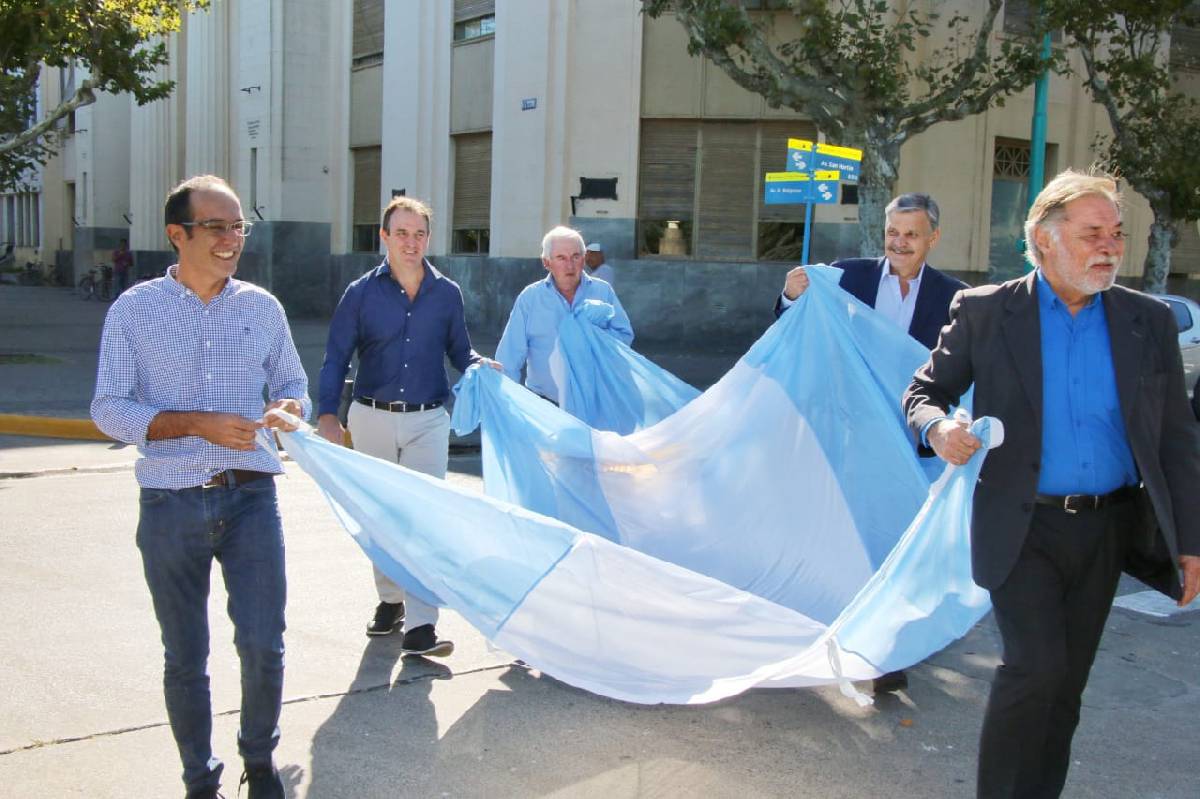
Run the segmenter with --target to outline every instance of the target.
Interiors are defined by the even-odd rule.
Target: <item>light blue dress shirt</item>
[[[555,286],[551,275],[526,287],[517,297],[496,351],[496,358],[503,366],[504,373],[514,380],[520,381],[522,366],[526,367],[525,385],[536,393],[559,402],[559,389],[552,375],[550,360],[557,341],[559,324],[570,313],[574,313],[586,300],[596,300],[613,305],[613,317],[599,326],[627,345],[632,343],[634,335],[630,320],[610,284],[583,273],[572,303],[568,304],[566,299]]]
[[[1106,316],[1101,294],[1097,294],[1073,317],[1038,270],[1036,281],[1039,309],[1042,357],[1043,411],[1041,469],[1037,492],[1052,495],[1084,494],[1101,495],[1138,482],[1138,474],[1129,445],[1118,396]]]
[[[135,464],[135,476],[142,487],[178,490],[203,484],[219,471],[241,469],[278,473],[283,471],[272,435],[258,435],[254,451],[240,451],[220,446],[196,436],[147,441],[147,431],[155,416],[164,411],[234,413],[249,419],[261,419],[267,401],[289,398],[300,400],[303,418],[311,412],[306,375],[294,345],[283,307],[273,295],[255,285],[230,278],[219,294],[206,304],[174,278],[174,266],[166,276],[128,288],[110,307],[102,334],[98,373],[91,414],[99,429],[115,439],[138,446],[141,457]]]

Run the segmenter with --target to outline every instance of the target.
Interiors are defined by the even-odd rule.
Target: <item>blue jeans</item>
[[[211,564],[214,557],[221,565],[241,668],[242,701],[238,739],[240,753],[248,766],[268,765],[278,741],[283,677],[283,640],[286,591],[283,536],[273,479],[262,479],[239,486],[169,490],[141,488],[137,540],[165,651],[164,688],[167,713],[184,767],[183,778],[189,792],[218,786],[223,766],[211,753],[212,714],[208,672],[209,634],[207,611]]]

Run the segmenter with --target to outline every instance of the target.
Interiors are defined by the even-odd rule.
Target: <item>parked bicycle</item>
[[[107,301],[111,299],[112,287],[112,267],[106,264],[96,264],[79,282],[77,287],[80,298],[86,301],[93,299],[100,301]]]
[[[46,282],[44,268],[43,264],[39,261],[27,261],[22,270],[18,275],[18,284],[26,286],[41,286]]]

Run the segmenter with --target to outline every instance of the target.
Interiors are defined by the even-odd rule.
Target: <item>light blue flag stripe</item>
[[[452,428],[461,436],[482,425],[482,462],[488,496],[562,520],[576,528],[615,540],[617,527],[599,483],[591,427],[493,369],[469,369],[456,386]],[[502,442],[524,442],[511,446]]]
[[[561,392],[563,408],[595,430],[612,431],[623,435],[652,426],[677,411],[700,394],[698,390],[646,359],[624,343],[605,333],[578,313],[564,317],[560,323],[558,345],[564,364],[564,379],[566,384]]]
[[[479,495],[397,465],[333,444],[309,432],[282,434],[287,451],[318,484],[344,526],[374,564],[390,578],[428,603],[455,608],[485,635],[492,636],[535,585],[570,549],[579,533],[562,523],[521,509],[480,502]]]

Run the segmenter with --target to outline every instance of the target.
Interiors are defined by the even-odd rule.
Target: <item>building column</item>
[[[550,227],[565,222],[569,213],[564,173],[568,99],[567,90],[570,78],[569,33],[574,4],[545,0],[538,2],[497,4],[494,70],[490,255],[494,257],[529,257],[539,254],[541,237]]]
[[[209,173],[228,178],[230,166],[229,149],[230,105],[229,54],[229,9],[227,0],[214,0],[207,11],[193,12],[187,16],[185,30],[187,40],[186,55],[186,86],[185,174],[192,175]]]
[[[424,200],[431,205],[435,222],[431,235],[429,253],[438,254],[449,252],[451,175],[450,162],[450,109],[451,53],[453,29],[453,4],[448,2],[388,4],[385,20],[385,41],[383,77],[386,98],[382,108],[381,208],[390,200],[393,191],[404,190],[406,195]]]
[[[162,213],[165,197],[176,182],[180,172],[178,161],[178,113],[177,92],[168,97],[142,106],[133,105],[130,135],[131,166],[130,181],[130,248],[134,251],[139,274],[157,271],[158,261],[167,258],[170,249],[165,236]],[[156,80],[178,79],[174,61],[179,50],[173,35],[167,44],[173,63],[158,68]]]

